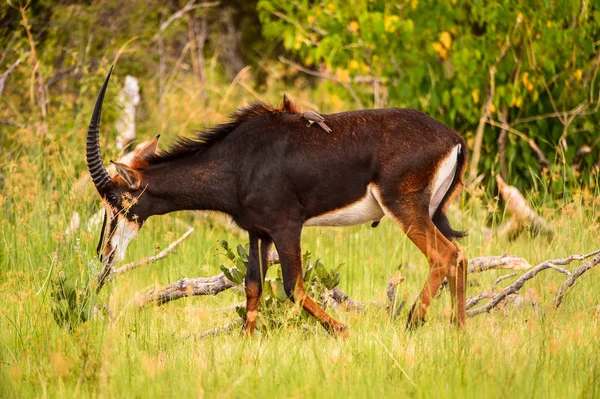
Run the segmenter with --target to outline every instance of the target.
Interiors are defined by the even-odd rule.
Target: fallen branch
[[[137,267],[150,264],[164,258],[186,239],[195,230],[191,228],[179,238],[179,239],[172,243],[165,249],[156,255],[134,262],[129,263],[118,269],[115,269],[112,263],[107,260],[103,263],[103,267],[96,277],[97,286],[96,287],[97,294],[105,284],[110,281],[113,275],[118,275]]]
[[[134,262],[129,263],[119,268],[115,272],[115,274],[119,275],[135,268],[148,265],[166,257],[179,245],[193,233],[194,229],[193,227],[190,227],[180,238],[169,245],[168,247],[157,254]]]
[[[531,268],[531,266],[524,258],[505,254],[501,256],[486,256],[469,259],[468,264],[468,273],[473,273],[496,269],[526,270]]]
[[[534,235],[541,233],[546,236],[549,240],[553,240],[554,232],[550,225],[529,206],[526,200],[516,187],[506,184],[500,175],[496,175],[496,179],[499,191],[506,204],[508,210],[512,217],[512,222],[507,224],[502,230],[511,239],[516,238],[528,225]]]
[[[147,306],[152,304],[161,305],[174,300],[190,296],[211,295],[215,295],[236,285],[222,273],[215,276],[207,278],[183,278],[178,281],[152,291],[142,297],[139,301],[140,306]]]
[[[541,263],[530,270],[517,279],[515,282],[500,292],[492,296],[491,300],[485,305],[469,311],[467,313],[468,317],[472,317],[485,312],[488,312],[495,307],[510,295],[515,294],[524,286],[525,282],[533,278],[542,271],[548,269],[553,269],[561,273],[571,276],[571,272],[566,269],[560,267],[557,265],[566,265],[575,260],[583,260],[596,255],[600,254],[600,250],[599,250],[583,255],[572,255],[566,258],[562,259],[548,260]]]
[[[470,309],[482,300],[488,298],[492,296],[494,290],[500,282],[509,278],[513,277],[518,273],[514,272],[509,274],[498,277],[494,282],[491,288],[476,295],[467,299],[466,304],[466,310]]]
[[[559,308],[565,296],[569,291],[579,277],[588,271],[592,268],[600,264],[600,256],[595,256],[592,260],[588,262],[573,272],[570,277],[563,282],[557,293],[555,297],[554,302],[555,309]],[[593,253],[596,254],[600,253],[600,250]]]

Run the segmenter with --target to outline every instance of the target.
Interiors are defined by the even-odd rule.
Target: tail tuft
[[[459,231],[455,230],[451,227],[448,219],[444,212],[447,203],[454,194],[457,193],[462,183],[462,176],[466,168],[467,158],[466,147],[464,141],[461,140],[461,147],[459,151],[458,161],[455,175],[451,184],[434,214],[432,218],[433,223],[444,236],[451,241],[455,239],[461,239],[467,235],[467,231]]]
[[[467,235],[467,231],[461,231],[455,230],[451,227],[448,219],[441,208],[437,210],[432,218],[433,223],[437,228],[448,240],[452,241],[455,239],[459,239],[459,240]]]

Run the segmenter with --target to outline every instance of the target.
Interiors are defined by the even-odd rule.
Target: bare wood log
[[[566,258],[560,259],[549,260],[542,262],[521,276],[512,284],[500,292],[492,296],[492,299],[487,304],[467,312],[467,316],[472,317],[485,312],[488,312],[495,307],[510,295],[517,293],[523,286],[525,282],[533,278],[542,271],[548,269],[553,269],[558,272],[571,276],[571,272],[568,270],[559,266],[570,264],[573,260],[584,260],[590,257],[600,254],[600,250],[599,250],[583,255],[572,255]]]
[[[176,282],[152,291],[142,297],[139,301],[139,306],[147,306],[153,304],[161,305],[174,300],[191,296],[212,295],[216,295],[221,292],[236,286],[222,273],[215,276],[207,278],[183,278]]]
[[[473,273],[496,269],[526,270],[531,268],[531,266],[524,258],[505,254],[501,256],[486,256],[469,259],[468,264],[468,273]]]
[[[517,188],[506,184],[500,175],[496,175],[496,179],[499,191],[506,204],[506,206],[514,221],[515,225],[511,230],[511,234],[517,236],[525,227],[530,226],[534,235],[540,233],[546,236],[550,240],[554,237],[554,232],[550,225],[532,209]]]
[[[570,277],[563,282],[556,295],[554,299],[554,305],[555,309],[559,308],[565,296],[570,290],[570,289],[575,283],[578,278],[585,273],[594,267],[600,264],[600,256],[595,256],[592,260],[588,262],[573,272]],[[600,254],[600,250],[595,252]]]
[[[117,275],[121,274],[138,267],[148,265],[166,257],[179,245],[186,239],[194,232],[194,228],[190,227],[180,238],[173,242],[166,248],[157,254],[134,262],[129,263],[117,269],[115,272]]]

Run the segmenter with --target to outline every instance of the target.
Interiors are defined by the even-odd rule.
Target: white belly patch
[[[461,148],[461,144],[457,144],[447,157],[441,162],[437,172],[431,192],[433,193],[430,201],[429,210],[430,217],[433,217],[445,195],[448,191],[456,173],[458,161],[458,154]]]
[[[306,226],[350,226],[374,221],[378,221],[384,216],[384,212],[373,194],[373,187],[369,184],[365,196],[360,200],[342,208],[339,208],[321,215],[310,218],[303,224]]]

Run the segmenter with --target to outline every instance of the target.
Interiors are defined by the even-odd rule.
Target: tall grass
[[[449,295],[445,290],[433,304],[424,327],[410,334],[405,329],[406,308],[399,319],[390,319],[383,308],[362,313],[340,312],[333,315],[351,326],[349,340],[332,339],[315,321],[294,322],[300,317],[291,306],[280,314],[284,325],[245,339],[238,332],[199,339],[199,333],[237,318],[235,311],[221,309],[244,298],[231,291],[212,297],[190,298],[140,311],[135,295],[183,277],[209,276],[219,273],[219,265],[226,262],[218,242],[224,238],[234,245],[247,242],[243,233],[216,219],[180,214],[151,218],[130,248],[125,262],[153,254],[159,248],[163,248],[187,228],[176,219],[195,226],[196,232],[165,260],[127,273],[108,285],[94,301],[109,308],[111,312],[91,311],[84,321],[67,328],[56,323],[52,293],[61,275],[67,277],[81,300],[88,280],[99,268],[94,251],[99,227],[88,232],[86,222],[100,205],[90,182],[84,183],[83,138],[92,98],[70,120],[63,111],[49,117],[52,139],[44,146],[25,140],[30,128],[16,128],[8,133],[18,147],[11,159],[2,158],[5,180],[0,200],[0,397],[136,396],[277,397],[488,397],[600,397],[600,297],[597,269],[583,277],[557,312],[551,306],[552,297],[565,276],[547,270],[527,284],[521,295],[539,304],[510,305],[470,320],[467,331],[459,333],[449,323]],[[568,187],[571,197],[555,204],[533,192],[530,198],[557,231],[553,242],[524,235],[513,242],[484,232],[489,226],[494,234],[504,218],[501,202],[480,190],[469,193],[449,213],[454,226],[470,230],[461,245],[469,257],[507,253],[523,256],[532,263],[600,248],[598,192]],[[400,287],[400,296],[412,303],[429,271],[424,258],[393,222],[385,219],[379,227],[313,228],[304,231],[303,246],[328,265],[345,264],[340,287],[358,301],[384,300],[387,280],[401,264],[406,280]],[[198,107],[194,83],[177,77],[174,89],[164,99],[162,114],[151,88],[145,90],[146,102],[139,118],[138,134],[147,139],[160,132],[166,145],[172,137],[223,119],[225,114],[254,96],[237,86],[231,89],[228,102],[219,102],[227,88],[212,81],[210,108]],[[469,294],[479,293],[505,272],[493,271],[470,277]],[[307,99],[319,97],[324,111],[334,111],[322,93],[291,92],[303,106],[315,106]],[[283,92],[281,82],[271,82],[265,99],[277,104]],[[74,212],[80,213],[83,224],[73,235],[64,234]],[[114,131],[105,121],[102,142],[113,143]],[[105,157],[118,157],[116,151],[105,146]]]

